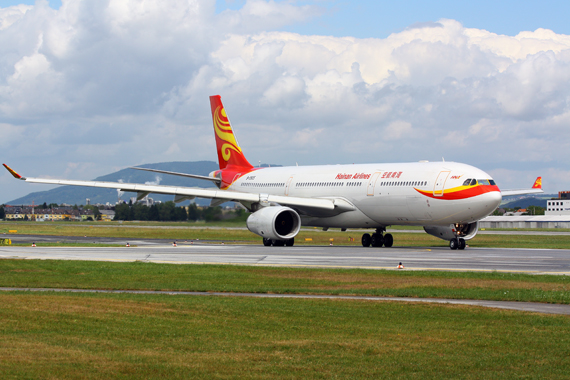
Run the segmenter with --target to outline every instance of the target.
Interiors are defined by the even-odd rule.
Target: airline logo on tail
[[[225,110],[221,101],[221,97],[218,95],[210,97],[211,107],[216,140],[217,150],[220,169],[224,169],[228,166],[237,166],[249,169],[253,167],[247,160],[243,154],[242,150],[239,145],[233,131]]]
[[[542,177],[538,177],[535,182],[533,186],[531,187],[534,189],[542,189]]]

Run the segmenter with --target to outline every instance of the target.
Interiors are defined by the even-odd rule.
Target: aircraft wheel
[[[363,247],[369,247],[371,243],[371,239],[370,234],[366,233],[362,235],[362,237],[361,242]]]
[[[466,246],[466,243],[464,239],[463,238],[459,238],[458,241],[458,249],[460,250],[464,250]]]
[[[283,246],[285,245],[285,241],[283,240],[272,240],[273,246]]]
[[[263,238],[263,245],[266,246],[271,246],[272,244],[272,240],[268,238]]]
[[[294,238],[292,238],[287,240],[286,239],[285,244],[286,246],[290,247],[294,245]]]
[[[376,233],[371,236],[371,238],[370,245],[373,247],[382,247],[382,246],[384,242],[384,237],[380,234],[376,234]]]
[[[459,242],[457,238],[454,238],[450,240],[450,249],[453,250],[457,250],[459,245]]]
[[[387,234],[385,235],[384,236],[384,246],[389,248],[393,246],[393,236],[391,234]]]

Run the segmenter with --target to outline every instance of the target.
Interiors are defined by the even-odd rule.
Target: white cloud
[[[153,181],[146,181],[145,184],[148,185],[159,185],[162,179],[159,175],[155,176],[155,180]]]
[[[27,5],[20,4],[22,5],[18,5],[5,8],[0,8],[0,30],[6,29],[15,23],[21,20],[27,11],[31,10],[34,7]]]
[[[411,123],[401,120],[397,120],[390,123],[384,130],[383,137],[388,140],[395,140],[415,138],[413,129]]]
[[[501,174],[501,170],[520,171],[525,179],[544,173],[560,176],[570,158],[568,128],[570,121],[570,37],[547,30],[524,31],[513,37],[465,27],[453,20],[416,24],[384,39],[298,35],[275,30],[320,14],[320,9],[291,2],[250,0],[240,9],[216,14],[213,0],[116,1],[66,0],[57,12],[40,0],[35,5],[0,8],[0,129],[5,137],[0,143],[5,161],[28,175],[61,174],[71,178],[93,178],[122,166],[160,161],[215,159],[208,95],[221,94],[247,157],[253,162],[302,164],[434,160],[443,156]],[[11,189],[24,190],[1,177],[0,201],[17,197]],[[570,180],[550,181],[543,181],[570,188]],[[30,148],[40,146],[41,154]]]
[[[226,10],[221,13],[219,17],[220,24],[226,28],[238,33],[254,33],[260,30],[271,30],[294,23],[303,21],[322,13],[324,11],[317,7],[308,5],[300,6],[296,5],[292,2],[276,2],[272,0],[267,1],[263,0],[248,0],[243,7],[243,8],[237,11]]]
[[[301,147],[310,146],[319,146],[318,139],[325,129],[321,128],[314,130],[307,128],[304,129],[296,132],[293,139],[294,143]]]
[[[295,107],[301,107],[308,97],[306,93],[306,86],[304,80],[297,76],[284,76],[276,80],[276,81],[273,85],[264,92],[264,97],[268,105],[278,106],[279,105],[283,105],[290,108]]]

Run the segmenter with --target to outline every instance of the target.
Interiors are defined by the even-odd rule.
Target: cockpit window
[[[479,183],[477,184],[484,185],[490,185],[489,180],[485,179],[480,179],[476,181]]]
[[[471,182],[471,184],[469,185],[473,186],[477,184],[477,180],[476,179],[472,179]]]
[[[469,185],[471,181],[471,179],[466,179],[463,184],[463,186],[469,186]]]
[[[495,181],[491,179],[490,181],[489,179],[490,184],[494,186],[496,185]]]

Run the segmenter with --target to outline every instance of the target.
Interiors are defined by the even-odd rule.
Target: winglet
[[[25,178],[20,175],[8,166],[5,164],[2,165],[17,179],[20,179],[25,180]]]
[[[531,187],[534,189],[542,189],[542,177],[537,177],[536,181],[535,181],[533,186]]]

